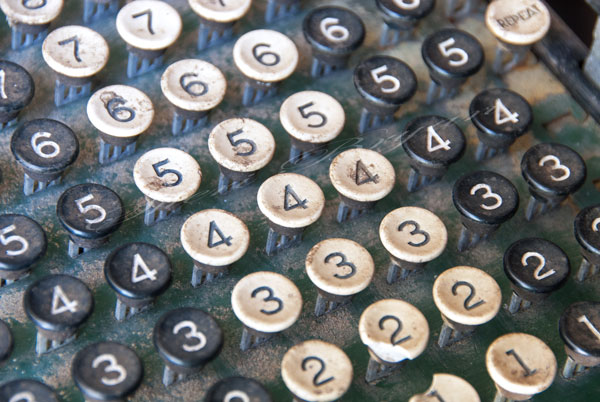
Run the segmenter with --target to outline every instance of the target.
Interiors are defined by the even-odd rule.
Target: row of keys
[[[91,89],[91,80],[107,63],[109,50],[106,41],[92,29],[79,26],[66,26],[53,31],[44,41],[42,52],[45,61],[57,74],[55,90],[55,102],[57,106],[88,96]],[[253,104],[276,91],[277,84],[293,73],[298,63],[298,52],[294,43],[284,35],[272,30],[257,30],[246,33],[238,39],[233,51],[234,63],[247,79],[242,100],[243,105]],[[159,1],[138,2],[125,5],[117,17],[117,29],[129,45],[128,75],[132,77],[161,66],[164,51],[177,37],[181,29],[181,21],[176,11],[170,6]],[[483,64],[483,50],[476,38],[459,29],[444,29],[431,35],[423,42],[422,53],[432,79],[428,94],[428,102],[454,94],[469,76],[477,72]],[[387,57],[386,60],[370,59],[362,63],[356,71],[355,83],[359,92],[365,99],[365,106],[359,128],[360,132],[377,127],[390,119],[399,106],[413,95],[416,89],[416,79],[410,68],[399,60]],[[304,24],[306,40],[314,46],[313,75],[320,75],[344,66],[350,52],[362,43],[365,28],[357,15],[348,10],[334,7],[323,7],[313,10],[306,18]],[[153,12],[162,16],[159,27],[153,27],[152,20]],[[137,25],[139,17],[147,17],[146,32]],[[194,85],[201,85],[203,93],[209,89],[207,83],[199,81]],[[189,90],[192,83],[184,85],[190,95],[201,96]],[[177,15],[177,24],[168,21],[172,15]],[[162,34],[168,38],[158,38]]]
[[[358,324],[360,338],[368,348],[370,356],[366,377],[367,383],[373,383],[401,367],[400,363],[417,358],[426,348],[429,338],[429,328],[426,319],[418,309],[403,300],[388,299],[375,302],[364,310]],[[157,321],[153,333],[155,347],[165,362],[163,382],[167,387],[199,371],[219,354],[223,344],[223,334],[217,322],[209,315],[195,308],[181,308],[167,312]],[[270,272],[256,272],[241,279],[232,291],[232,306],[235,314],[245,324],[241,347],[251,337],[255,342],[248,346],[256,346],[292,325],[298,317],[301,297],[295,285],[282,275]],[[551,350],[538,338],[525,334],[506,334],[492,342],[486,354],[486,366],[501,395],[528,398],[546,389],[553,382],[557,369],[557,362]],[[347,391],[353,376],[352,364],[343,351],[336,346],[321,341],[309,340],[295,346],[286,352],[281,363],[282,377],[292,394],[305,400],[335,401]],[[72,364],[73,380],[87,397],[125,397],[135,392],[142,379],[141,362],[132,349],[113,342],[104,342],[88,346],[77,353]],[[437,278],[433,288],[434,300],[442,312],[444,323],[439,340],[460,310],[472,325],[479,325],[493,318],[500,308],[499,287],[489,275],[473,267],[455,267],[444,272]],[[66,321],[87,319],[91,302],[86,296],[87,287],[77,279],[66,275],[51,275],[33,284],[25,297],[25,305],[30,307],[53,294],[44,307],[27,310],[28,316],[40,323],[50,314],[63,316],[60,320],[61,332],[52,335],[52,344],[72,339],[74,334]],[[568,307],[560,317],[559,332],[565,343],[568,356],[562,374],[567,378],[584,369],[598,364],[598,327],[600,316],[600,303],[578,302]],[[0,346],[4,356],[8,356],[12,347],[12,337],[7,326],[2,324],[0,328]],[[262,304],[254,301],[263,293]],[[46,331],[37,338],[49,336]],[[115,371],[119,376],[108,376]],[[477,291],[471,283],[477,283]]]
[[[258,207],[268,220],[269,228],[266,250],[269,255],[293,245],[301,239],[304,229],[320,218],[325,202],[323,192],[315,182],[304,176],[293,173],[282,173],[267,179],[260,187],[257,194]],[[166,218],[180,209],[183,203],[194,195],[200,186],[202,175],[200,167],[193,157],[182,151],[172,148],[160,148],[149,151],[138,160],[134,168],[134,181],[146,198],[145,223],[149,225]],[[517,209],[519,197],[514,185],[501,175],[487,171],[476,171],[465,175],[455,182],[452,199],[462,218],[462,230],[458,245],[460,251],[474,246],[481,240],[489,237],[504,222],[513,216]],[[69,234],[69,255],[73,257],[105,243],[110,235],[120,226],[124,216],[124,208],[119,196],[107,187],[96,184],[82,184],[70,188],[63,193],[57,202],[57,215]],[[390,162],[378,152],[365,149],[352,149],[343,152],[333,159],[330,168],[330,180],[340,196],[337,218],[340,222],[357,217],[371,208],[393,189],[395,173]],[[383,244],[397,261],[396,266],[402,268],[402,277],[418,264],[434,259],[445,249],[447,236],[444,225],[434,214],[419,208],[402,208],[383,218],[380,232]],[[583,249],[584,260],[578,276],[582,281],[590,270],[592,274],[597,271],[598,249],[596,238],[598,231],[597,206],[581,210],[575,222],[576,237]],[[6,263],[10,271],[22,271],[45,251],[45,237],[38,225],[25,220],[19,230],[32,239],[34,247],[26,254],[27,247],[6,251],[7,255],[27,255],[15,263]],[[387,235],[388,219],[391,233],[395,233],[394,225],[400,218],[412,223],[406,232],[423,235],[422,248],[406,251],[400,246],[389,240]],[[7,214],[7,222],[2,229],[3,236],[17,229]],[[250,139],[240,137],[239,142],[251,149],[258,143]],[[221,164],[223,177],[231,177],[231,165]],[[523,161],[528,161],[527,156],[550,144],[539,144],[526,153]],[[564,155],[559,159],[554,151],[551,157],[558,160],[564,175],[571,170],[560,162]],[[43,150],[56,143],[42,141],[39,148]],[[555,150],[563,150],[576,154],[566,147],[555,145]],[[201,259],[197,259],[201,264],[218,265]],[[396,274],[390,274],[389,282],[395,281]],[[543,166],[544,155],[535,166]],[[536,197],[529,204],[542,202]],[[524,176],[528,179],[529,170],[524,170]],[[236,125],[242,119],[232,119]],[[558,168],[553,164],[550,173]],[[23,146],[28,150],[29,140]],[[26,171],[26,177],[35,175]],[[7,276],[4,280],[14,280]]]

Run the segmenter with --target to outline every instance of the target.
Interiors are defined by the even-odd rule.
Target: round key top
[[[480,402],[480,398],[477,392],[473,386],[465,380],[460,377],[450,374],[443,374],[438,373],[434,374],[432,383],[427,391],[421,394],[415,395],[410,398],[409,402],[438,402],[442,400],[445,402]]]
[[[555,143],[541,143],[528,149],[521,161],[521,168],[523,177],[532,190],[541,193],[545,193],[551,196],[566,196],[578,190],[584,183],[586,176],[586,168],[585,163],[579,154],[570,148],[564,145]]]
[[[4,321],[0,320],[0,364],[6,360],[7,360],[11,353],[13,348],[13,337],[10,328]],[[0,390],[0,396],[2,393]]]
[[[308,401],[323,402],[335,401],[344,395],[350,386],[353,378],[353,368],[350,359],[338,346],[318,340],[308,340],[294,346],[287,351],[283,357],[281,364],[281,373],[283,381],[291,393],[299,399]]]
[[[425,63],[428,67],[436,76],[446,78],[466,78],[476,73],[482,67],[484,60],[484,54],[482,46],[477,39],[467,32],[458,29],[448,28],[436,32],[428,36],[423,43],[422,48],[422,56]]]
[[[203,402],[217,402],[230,401],[234,402],[237,398],[242,401],[263,402],[271,402],[272,398],[262,384],[255,380],[243,377],[230,377],[219,381],[210,387]]]
[[[143,374],[142,362],[133,350],[128,347],[115,342],[99,342],[85,347],[76,354],[71,364],[71,373],[73,380],[84,396],[86,398],[98,400],[111,400],[124,399],[135,392],[142,380]]]
[[[87,105],[87,114],[90,121],[95,128],[104,133],[112,137],[123,138],[128,138],[135,137],[146,131],[152,122],[154,115],[154,108],[152,102],[148,96],[136,88],[124,85],[112,85],[103,88],[95,92],[90,98]]]
[[[600,205],[595,205],[584,208],[578,213],[574,222],[574,227],[575,237],[581,247],[596,258],[600,258]]]
[[[560,247],[550,241],[539,238],[526,238],[514,242],[506,251],[503,259],[504,267],[504,271],[510,281],[518,288],[534,293],[550,293],[557,290],[565,284],[568,278],[570,271],[570,265],[568,257]]]
[[[30,285],[25,292],[23,301],[26,314],[37,327],[43,330],[56,332],[61,331],[74,331],[88,319],[92,312],[94,305],[92,293],[85,283],[78,279],[69,275],[57,274],[46,276]]]
[[[116,19],[116,27],[118,32],[121,37],[127,44],[139,49],[152,51],[164,49],[172,45],[180,35],[182,27],[182,23],[181,18],[176,9],[165,2],[153,0],[136,0],[138,1],[126,4],[119,12]]]
[[[417,79],[412,69],[405,63],[397,58],[381,55],[377,55],[361,61],[355,69],[353,78],[355,87],[363,99],[369,104],[385,108],[400,106],[414,95],[417,89]]]
[[[41,176],[58,174],[74,163],[79,153],[79,142],[73,130],[66,125],[58,121],[50,119],[34,119],[26,122],[15,131],[11,139],[11,150],[15,158],[23,167],[26,173],[32,176],[42,175]]]
[[[289,97],[282,103],[279,114],[280,120],[283,127],[292,139],[302,143],[321,144],[325,144],[333,140],[339,135],[343,128],[345,123],[345,115],[343,107],[336,99],[329,95],[322,92],[314,91],[302,91],[294,94]]]
[[[106,41],[100,34],[93,30],[83,26],[70,25],[61,27],[51,32],[44,41],[42,47],[42,55],[45,61],[51,69],[58,73],[68,77],[80,78],[93,76],[103,69],[107,62],[109,57],[109,47]]]
[[[364,203],[367,202],[374,202],[382,199],[391,192],[395,183],[395,173],[394,168],[390,162],[382,155],[378,152],[362,148],[358,148],[345,151],[336,156],[331,163],[329,170],[329,177],[335,189],[344,197],[350,200]]]
[[[234,287],[231,296],[232,309],[237,318],[246,326],[254,330],[266,333],[275,333],[280,332],[290,327],[296,322],[300,315],[302,307],[302,295],[294,283],[281,274],[263,271],[250,274],[242,278]]]
[[[431,13],[435,5],[435,0],[376,0],[376,4],[379,10],[380,10],[389,18],[392,23],[394,20],[409,21],[419,21]]]
[[[112,289],[124,298],[141,300],[154,298],[166,291],[171,282],[171,263],[167,255],[159,248],[151,244],[138,242],[126,244],[116,249],[107,257],[104,267],[104,274],[107,282]]]
[[[359,16],[353,12],[345,8],[330,6],[314,8],[305,18],[303,22],[303,34],[308,43],[313,47],[313,51],[333,55],[345,55],[354,51],[363,43],[365,35],[365,28],[363,23]]]
[[[592,276],[598,272],[600,265],[600,204],[583,208],[577,215],[574,222],[574,231],[575,237],[580,246],[583,257],[577,275],[577,280],[581,281],[585,280],[589,272]]]
[[[321,241],[311,249],[307,255],[305,263],[308,277],[318,288],[332,295],[347,296],[355,294],[366,288],[370,283],[374,274],[375,266],[370,253],[361,245],[351,240],[339,238],[332,238]]]
[[[96,239],[105,237],[116,231],[124,220],[124,209],[120,197],[113,191],[107,187],[97,184],[87,183],[74,186],[66,190],[59,198],[57,204],[57,215],[60,222],[69,233],[80,238],[89,239]]]
[[[486,365],[488,373],[496,385],[500,394],[504,392],[526,399],[547,389],[553,382],[556,374],[557,366],[556,359],[551,349],[542,341],[536,337],[525,333],[510,333],[497,338],[489,347],[486,353]]]
[[[170,365],[199,369],[203,366],[217,357],[223,345],[223,333],[217,322],[213,317],[201,310],[194,308],[186,307],[172,310],[163,315],[155,325],[153,333],[153,342],[160,356]]]
[[[30,73],[18,64],[5,60],[0,60],[0,128],[3,128],[3,124],[7,123],[17,116],[17,114],[30,103],[33,98],[35,90],[35,85]]]
[[[246,224],[239,218],[230,212],[218,209],[208,209],[196,213],[189,217],[182,226],[180,234],[182,247],[191,258],[202,264],[219,267],[226,266],[234,263],[244,256],[249,246],[250,234]]]
[[[588,357],[596,360],[600,359],[600,302],[577,302],[570,305],[562,314],[559,321],[559,332],[560,336],[567,348],[574,352],[581,357]]]
[[[221,23],[227,23],[236,21],[243,17],[248,11],[252,3],[252,0],[229,0],[225,1],[205,0],[187,0],[192,10],[201,17],[206,20]]]
[[[510,145],[518,137],[527,132],[533,120],[533,115],[531,107],[527,101],[519,94],[510,90],[502,88],[494,88],[481,91],[472,101],[469,108],[470,119],[479,132],[480,141],[484,141],[492,147],[500,147]]]
[[[439,256],[445,249],[447,242],[447,232],[444,223],[433,213],[428,210],[417,207],[403,207],[394,210],[386,215],[380,223],[379,232],[380,240],[387,251],[398,260],[413,263],[423,263],[431,261]]]
[[[303,228],[313,223],[319,219],[324,208],[325,200],[323,192],[317,183],[307,177],[294,173],[281,173],[267,179],[260,187],[257,194],[257,201],[260,211],[272,222],[284,228]]]
[[[502,294],[499,286],[492,276],[477,268],[466,266],[458,266],[445,271],[437,277],[433,285],[433,296],[434,302],[442,315],[451,321],[463,325],[474,326],[483,324],[493,319],[499,311],[502,303]]]
[[[0,4],[2,10],[8,19],[14,23],[26,25],[43,25],[48,24],[58,17],[62,10],[63,6],[63,0],[3,0]]]
[[[12,402],[30,401],[47,402],[58,402],[59,400],[57,395],[52,388],[38,381],[30,379],[20,379],[7,382],[0,386],[0,400]]]
[[[404,301],[395,299],[384,299],[376,302],[367,307],[361,315],[359,322],[359,333],[361,340],[377,357],[385,362],[396,363],[407,359],[412,360],[422,354],[426,347],[429,339],[429,327],[425,316],[414,306]]]
[[[402,135],[402,145],[405,151],[410,158],[411,167],[425,176],[430,176],[439,177],[440,173],[443,175],[449,166],[459,160],[464,153],[466,145],[465,137],[461,129],[454,123],[443,117],[432,115],[416,117],[408,123]]]
[[[486,25],[493,35],[503,42],[514,45],[529,45],[538,41],[544,37],[549,29],[551,24],[551,16],[549,10],[542,1],[536,0],[497,0],[491,2],[487,8],[485,15],[485,19]]]
[[[208,139],[208,147],[211,155],[219,165],[229,170],[236,172],[255,172],[267,165],[271,160],[275,151],[275,141],[269,129],[260,123],[254,120],[246,118],[233,118],[224,121],[215,126],[211,132]]]
[[[200,185],[202,176],[200,167],[196,160],[186,152],[173,148],[156,148],[145,153],[136,161],[133,172],[134,181],[139,190],[146,196],[154,200],[164,203],[172,203],[185,201],[195,194]]]
[[[47,240],[46,235],[42,227],[35,221],[27,216],[15,214],[0,215],[0,258],[0,278],[5,273],[25,270],[34,264],[45,254],[47,246]]]
[[[225,95],[227,84],[225,77],[219,68],[208,62],[196,59],[184,59],[171,64],[162,75],[160,84],[163,95],[174,105],[182,110],[198,112],[211,110],[221,103]]]
[[[260,82],[265,82],[269,83],[282,81],[291,75],[294,71],[298,63],[299,57],[298,51],[294,42],[285,35],[276,31],[263,29],[259,29],[247,33],[241,36],[236,42],[233,49],[233,60],[236,66],[244,76]]]
[[[518,193],[514,185],[507,179],[501,175],[490,171],[476,171],[465,175],[455,182],[452,196],[453,202],[459,213],[469,219],[474,221],[491,225],[500,224],[511,218],[515,214],[518,207],[519,201]]]

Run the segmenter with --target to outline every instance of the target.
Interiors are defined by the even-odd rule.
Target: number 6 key
[[[163,94],[174,108],[171,130],[173,135],[179,135],[205,126],[207,122],[210,111],[219,105],[225,96],[227,84],[225,77],[219,68],[208,62],[196,59],[184,59],[171,64],[164,72],[161,77],[160,85]]]
[[[298,49],[292,40],[284,34],[271,30],[259,29],[247,33],[241,36],[236,42],[233,49],[233,62],[245,78],[244,89],[242,99],[242,105],[247,106],[256,104],[264,98],[275,94],[280,83],[293,74],[299,61]]]
[[[23,191],[25,195],[31,195],[47,188],[61,183],[65,170],[74,163],[79,153],[79,142],[74,132],[66,125],[58,121],[50,119],[36,119],[27,122],[17,129],[11,139],[11,150],[15,158],[24,169],[24,178]]]
[[[416,359],[425,349],[429,339],[429,327],[425,316],[414,306],[404,301],[395,299],[385,299],[375,302],[366,308],[361,315],[358,326],[359,333],[361,340],[367,347],[370,356],[365,379],[367,383],[371,384],[389,375],[394,371],[400,368],[403,361]]]
[[[302,27],[304,36],[306,40],[312,48],[311,77],[316,78],[325,76],[335,71],[345,68],[352,53],[362,45],[365,37],[365,28],[364,24],[358,15],[346,8],[327,6],[314,9],[304,18]]]
[[[100,147],[99,154],[99,164],[111,163],[131,155],[135,152],[138,137],[148,129],[154,119],[154,108],[151,100],[146,94],[136,88],[124,85],[111,85],[96,91],[90,98],[87,104],[87,116],[93,126],[98,130]]]

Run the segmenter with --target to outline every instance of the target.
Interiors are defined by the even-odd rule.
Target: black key
[[[9,327],[4,321],[0,320],[0,364],[9,358],[13,348],[13,337]]]
[[[458,245],[459,251],[463,251],[474,246],[481,240],[488,238],[501,224],[509,219],[516,213],[519,203],[519,195],[514,185],[502,175],[488,171],[476,171],[465,175],[455,182],[452,195],[454,204],[461,216],[462,228]]]
[[[561,248],[550,241],[539,238],[526,238],[514,242],[506,251],[503,258],[504,272],[510,281],[513,291],[509,308],[509,312],[514,314],[521,309],[526,309],[534,302],[545,298],[565,284],[570,272],[570,264],[567,256]]]
[[[86,399],[93,400],[123,400],[134,393],[141,383],[143,376],[143,369],[142,362],[133,350],[128,347],[115,342],[100,342],[86,346],[76,354],[71,365],[71,372],[73,380]]]
[[[583,258],[577,276],[577,280],[582,281],[587,277],[596,274],[600,268],[600,204],[582,209],[575,218],[574,225],[574,231],[575,237],[581,247],[581,251]]]
[[[533,120],[532,109],[528,102],[520,95],[510,90],[501,88],[495,88],[482,91],[471,102],[469,112],[472,122],[478,131],[479,142],[476,153],[476,159],[480,161],[490,158],[500,153],[506,152],[512,143],[520,136],[527,132]]]
[[[91,249],[96,248],[107,242],[110,235],[118,229],[124,218],[124,209],[120,197],[113,191],[107,187],[97,184],[87,183],[74,186],[66,190],[60,197],[57,203],[57,214],[60,222],[69,233],[68,254],[74,258]]]
[[[409,192],[415,191],[442,178],[451,164],[459,160],[464,153],[466,142],[463,132],[456,124],[443,117],[432,115],[418,117],[410,121],[402,134],[402,145],[410,160],[411,170],[407,186]]]
[[[45,254],[47,246],[47,239],[44,231],[40,225],[35,221],[27,216],[15,214],[7,214],[5,215],[0,215],[0,287],[11,283],[27,275],[30,271],[32,266]]]
[[[115,316],[117,320],[121,321],[134,315],[146,309],[158,296],[166,291],[171,282],[171,263],[168,256],[159,248],[151,244],[143,243],[130,243],[117,248],[107,257],[104,268],[105,277],[108,284],[117,294],[117,299],[115,311]]]
[[[161,317],[154,328],[153,336],[154,344],[160,356],[165,362],[165,367],[163,373],[163,384],[167,386],[184,379],[190,374],[197,372],[205,365],[217,357],[223,347],[223,332],[214,318],[200,309],[192,308],[179,308],[168,312]]]
[[[568,379],[589,367],[593,367],[600,364],[600,302],[577,302],[570,305],[562,314],[559,321],[559,334],[564,343],[567,354],[567,359],[563,371],[563,376]]]
[[[435,0],[400,1],[394,0],[376,0],[376,5],[383,15],[383,21],[379,43],[381,47],[392,46],[397,44],[401,40],[408,39],[420,21],[430,14],[435,5]]]
[[[206,402],[235,402],[238,400],[242,401],[263,402],[271,402],[272,398],[262,384],[255,380],[243,377],[229,377],[218,382],[209,389],[204,400]]]
[[[313,54],[311,73],[312,77],[320,77],[328,74],[335,70],[342,69],[347,65],[347,61],[353,51],[362,45],[365,37],[365,27],[359,16],[350,10],[340,7],[328,6],[314,9],[303,19],[303,35],[312,48]]]
[[[422,44],[422,58],[429,69],[431,80],[427,97],[428,104],[441,99],[454,96],[465,81],[480,70],[484,61],[484,54],[482,46],[477,39],[467,32],[458,29],[448,28],[436,32],[428,36]]]
[[[38,119],[28,121],[15,131],[11,139],[11,150],[15,158],[21,165],[24,171],[24,185],[23,190],[25,195],[29,195],[61,182],[64,171],[75,161],[79,153],[79,144],[74,132],[66,125],[58,121],[50,119]]]
[[[35,85],[30,73],[18,64],[5,60],[0,60],[0,130],[8,126],[16,124],[19,112],[29,104],[33,98],[35,90]]]
[[[23,301],[26,314],[38,329],[36,347],[36,353],[41,354],[61,347],[74,339],[78,328],[86,321],[93,311],[94,303],[93,296],[86,284],[74,277],[62,274],[48,275],[29,286],[25,292]]]
[[[531,196],[526,211],[526,219],[531,220],[537,216],[545,213],[556,207],[571,194],[578,190],[584,183],[586,176],[586,166],[584,161],[578,153],[565,145],[554,143],[541,143],[530,148],[523,156],[521,162],[521,169],[522,175],[528,185]]]
[[[59,400],[57,395],[52,388],[38,381],[30,379],[20,379],[7,382],[0,386],[0,401],[17,402],[27,402],[31,401],[38,402],[58,402]]]
[[[364,60],[355,68],[353,78],[355,87],[361,96],[363,107],[359,124],[359,132],[363,133],[368,130],[377,128],[393,121],[393,116],[400,106],[407,101],[415,94],[417,87],[417,79],[412,69],[407,64],[400,60],[390,56],[378,55]]]

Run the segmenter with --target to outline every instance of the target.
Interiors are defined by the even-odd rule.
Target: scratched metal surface
[[[83,400],[70,377],[70,362],[77,351],[91,342],[110,339],[132,346],[144,362],[145,378],[133,400],[199,400],[214,381],[234,374],[256,378],[267,386],[276,401],[292,400],[280,377],[280,361],[287,348],[305,339],[318,338],[335,343],[344,349],[354,363],[354,381],[343,401],[401,401],[427,389],[436,371],[461,375],[477,389],[483,401],[492,399],[495,389],[485,369],[484,357],[487,346],[503,333],[519,331],[534,334],[550,344],[561,366],[566,356],[557,329],[558,316],[567,305],[577,300],[599,300],[600,278],[579,285],[571,278],[565,287],[543,303],[513,317],[503,308],[496,319],[478,329],[474,337],[441,351],[435,344],[442,321],[430,294],[435,275],[454,265],[472,265],[488,271],[501,285],[505,304],[510,296],[509,283],[502,272],[501,259],[506,246],[524,236],[541,236],[556,242],[568,253],[573,269],[580,264],[579,250],[572,234],[572,221],[578,210],[600,200],[600,129],[548,71],[531,56],[527,65],[501,79],[490,73],[489,62],[495,43],[482,22],[482,13],[457,24],[478,37],[483,43],[488,60],[484,69],[467,84],[457,98],[428,107],[424,103],[429,76],[420,56],[420,44],[426,35],[447,24],[442,15],[441,4],[417,31],[415,39],[383,52],[376,48],[381,20],[372,1],[348,0],[326,2],[350,7],[362,17],[367,27],[366,43],[351,59],[352,66],[368,55],[383,53],[400,57],[415,69],[419,83],[417,95],[400,110],[396,124],[358,139],[356,129],[359,113],[358,97],[351,82],[351,69],[317,81],[308,77],[310,51],[302,36],[301,21],[307,10],[323,3],[315,0],[304,1],[302,14],[271,26],[293,38],[302,57],[297,72],[284,83],[278,96],[253,107],[240,107],[241,76],[233,66],[231,52],[234,41],[199,54],[195,48],[198,21],[184,0],[170,0],[183,17],[184,30],[176,46],[167,52],[167,64],[183,58],[198,57],[213,63],[223,70],[229,83],[225,100],[213,113],[208,127],[178,138],[170,136],[171,109],[159,90],[161,70],[130,81],[125,75],[126,49],[115,28],[114,19],[92,25],[110,42],[110,62],[99,77],[100,86],[123,82],[141,89],[151,97],[157,111],[154,122],[139,143],[136,155],[109,166],[97,166],[97,134],[85,116],[85,99],[57,110],[52,101],[54,83],[50,69],[43,62],[39,45],[21,52],[9,51],[10,31],[5,23],[0,24],[0,56],[24,65],[34,76],[37,96],[21,116],[22,120],[45,117],[61,120],[75,130],[83,150],[60,186],[28,198],[22,194],[22,174],[8,149],[13,128],[0,132],[0,168],[4,174],[0,187],[0,212],[25,213],[40,222],[48,234],[49,250],[30,276],[0,291],[0,317],[9,323],[17,341],[11,358],[0,370],[0,381],[33,376],[53,386],[67,402]],[[374,301],[392,296],[412,303],[426,315],[431,331],[429,346],[420,357],[374,387],[363,382],[369,355],[358,337],[357,324],[362,310]],[[238,348],[242,328],[230,309],[230,294],[235,282],[250,271],[271,270],[285,274],[299,286],[304,298],[303,312],[297,324],[264,346],[242,354]],[[34,352],[35,329],[23,313],[22,300],[24,289],[37,278],[60,271],[81,278],[94,291],[96,309],[73,343],[57,351],[37,358]],[[163,312],[179,306],[196,306],[213,314],[225,331],[225,346],[220,356],[190,380],[165,390],[160,380],[163,364],[150,341],[154,323]],[[279,171],[295,171],[315,179],[324,190],[327,202],[322,218],[308,229],[302,245],[269,259],[263,251],[267,230],[266,221],[256,208],[255,196],[260,183]],[[151,310],[120,324],[113,317],[115,296],[101,274],[105,257],[117,246],[128,241],[145,241],[158,245],[170,255],[174,268],[174,283]],[[190,286],[192,264],[179,243],[179,228],[189,215],[205,208],[221,208],[237,213],[249,226],[252,244],[246,256],[235,265],[228,277],[196,290]],[[479,168],[492,169],[510,178],[518,188],[522,200],[517,216],[504,225],[493,239],[461,255],[456,248],[460,222],[450,199],[452,184],[462,173]],[[335,236],[354,239],[371,251],[377,267],[373,284],[355,298],[353,304],[317,320],[312,314],[317,292],[304,272],[304,259],[310,247],[322,239]],[[132,167],[142,152],[162,145],[184,149],[199,160],[204,175],[199,193],[185,205],[182,214],[148,229],[143,223],[143,200],[132,179]],[[411,205],[427,207],[441,217],[449,230],[449,248],[421,274],[412,275],[405,283],[390,286],[385,281],[388,258],[376,234],[379,222],[390,209]],[[215,195],[219,171],[208,152],[206,141],[210,128],[223,119],[239,116],[253,117],[271,129],[278,143],[275,157],[252,186],[225,196]],[[588,178],[582,189],[558,210],[530,224],[523,219],[528,192],[519,170],[520,158],[530,145],[549,140],[566,143],[582,154],[588,164]],[[55,216],[55,204],[60,194],[71,185],[90,181],[108,185],[123,197],[128,219],[106,246],[73,260],[67,256],[67,238]],[[347,115],[346,128],[325,157],[308,165],[286,166],[289,141],[277,118],[280,104],[288,96],[302,89],[322,90],[341,100]],[[405,190],[409,166],[398,137],[410,117],[431,112],[455,119],[469,138],[466,156],[452,167],[443,181],[412,195]],[[328,178],[328,163],[341,150],[357,146],[379,150],[394,164],[398,177],[395,190],[367,216],[341,226],[334,220],[339,200]],[[495,86],[506,86],[524,95],[534,107],[534,127],[512,147],[511,153],[481,164],[474,161],[475,131],[468,119],[468,103],[479,90]],[[534,399],[538,401],[591,400],[600,396],[600,370],[596,369],[571,382],[557,377],[551,388]],[[264,1],[256,1],[236,34],[263,26]],[[81,1],[69,0],[55,26],[81,23]]]

